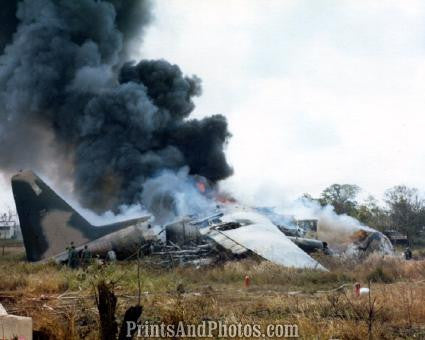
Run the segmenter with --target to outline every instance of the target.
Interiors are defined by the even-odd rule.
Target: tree
[[[367,199],[356,207],[356,218],[364,224],[375,228],[382,231],[386,229],[391,226],[389,215],[387,210],[380,206],[377,199],[370,194]]]
[[[334,209],[337,214],[345,214],[353,216],[356,216],[356,208],[357,204],[356,199],[358,193],[360,189],[357,185],[343,184],[333,184],[325,189],[322,193],[319,201],[322,206],[329,205],[333,205]]]
[[[298,199],[298,201],[306,203],[310,202],[311,203],[316,203],[320,204],[320,199],[314,198],[313,198],[311,194],[307,193],[303,193]]]
[[[418,190],[415,188],[411,188],[403,185],[399,185],[390,189],[385,192],[385,201],[388,206],[391,221],[396,229],[406,234],[410,240],[418,234],[421,229],[425,224],[425,201],[419,197]]]

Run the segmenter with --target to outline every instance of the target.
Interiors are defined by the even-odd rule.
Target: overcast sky
[[[227,116],[233,136],[228,146],[228,157],[236,173],[225,185],[252,196],[272,188],[289,197],[295,197],[305,192],[317,195],[327,186],[333,183],[354,183],[363,188],[363,197],[370,193],[381,197],[385,189],[397,184],[404,184],[424,189],[425,185],[424,115],[425,109],[425,2],[398,0],[362,1],[230,0],[201,1],[197,0],[174,1],[162,0],[155,3],[155,21],[148,31],[141,53],[144,58],[164,58],[181,66],[184,72],[202,77],[204,93],[197,101],[196,117],[219,113]]]
[[[236,173],[223,185],[249,197],[255,197],[272,189],[288,197],[295,197],[305,192],[317,195],[327,186],[333,183],[355,183],[364,189],[363,197],[370,193],[380,198],[385,189],[397,184],[406,184],[423,190],[425,186],[424,114],[425,108],[425,2],[412,0],[349,1],[345,0],[326,1],[268,0],[162,0],[155,2],[155,19],[147,32],[139,57],[150,58],[163,58],[179,65],[185,73],[198,75],[203,81],[203,95],[196,102],[195,116],[200,117],[217,113],[224,114],[228,119],[233,136],[227,148],[228,158]],[[10,199],[10,193],[2,193],[3,201]]]

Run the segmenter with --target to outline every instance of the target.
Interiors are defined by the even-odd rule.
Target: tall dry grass
[[[143,321],[174,323],[181,321],[188,323],[199,323],[205,320],[214,320],[229,323],[253,323],[262,325],[264,329],[267,324],[298,324],[301,338],[314,338],[365,339],[369,338],[382,339],[425,337],[425,261],[405,261],[399,258],[372,255],[362,262],[330,257],[319,259],[331,270],[327,272],[283,268],[266,261],[249,259],[203,268],[178,268],[167,270],[152,266],[148,259],[141,264],[142,303],[144,307]],[[118,300],[118,315],[122,316],[124,309],[136,302],[138,297],[137,266],[135,262],[120,263],[104,267],[92,266],[85,270],[73,270],[52,263],[43,265],[26,263],[19,257],[0,259],[0,270],[4,279],[0,281],[0,300],[10,311],[33,317],[35,329],[58,339],[97,339],[98,320],[93,297],[93,285],[99,280],[105,280],[113,284]],[[354,297],[351,284],[358,281],[364,286],[371,283],[371,296]],[[243,280],[247,274],[252,279],[250,288],[244,287]]]

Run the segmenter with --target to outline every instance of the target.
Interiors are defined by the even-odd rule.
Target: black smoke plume
[[[111,0],[107,1],[85,0],[25,0],[21,1],[6,1],[1,13],[0,58],[0,169],[5,172],[13,172],[21,168],[31,168],[50,176],[54,174],[59,178],[71,179],[74,191],[84,206],[99,211],[114,209],[121,205],[139,203],[145,182],[163,170],[176,171],[187,166],[191,174],[201,175],[214,182],[231,176],[232,170],[226,161],[223,149],[230,136],[225,118],[219,114],[201,120],[189,119],[194,108],[193,97],[201,94],[200,78],[184,76],[179,67],[164,60],[143,60],[138,63],[128,62],[132,49],[141,42],[144,29],[151,19],[149,2],[132,0]]]
[[[6,0],[1,3],[0,10],[0,21],[1,25],[0,38],[0,53],[2,53],[5,46],[12,40],[12,36],[16,29],[18,22],[16,15],[17,7],[17,1],[12,1]]]

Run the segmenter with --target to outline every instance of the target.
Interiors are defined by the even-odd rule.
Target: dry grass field
[[[300,338],[307,339],[425,339],[425,261],[405,261],[401,259],[372,256],[360,263],[327,257],[318,259],[331,270],[324,272],[283,268],[264,261],[253,259],[224,263],[215,267],[162,269],[154,266],[145,258],[140,263],[140,298],[144,310],[142,316],[143,322],[174,324],[180,321],[189,324],[198,324],[205,320],[214,320],[226,323],[258,324],[264,327],[269,324],[297,324]],[[0,259],[0,301],[10,313],[32,316],[36,333],[52,339],[99,339],[99,319],[94,296],[96,283],[101,280],[105,281],[112,287],[118,299],[117,317],[119,322],[127,307],[138,303],[139,289],[137,261],[119,263],[106,266],[91,265],[87,270],[71,270],[67,267],[54,264],[32,264],[24,261],[23,249],[8,247]],[[370,295],[354,296],[352,285],[357,281],[371,288]],[[251,279],[251,287],[245,288],[243,280],[247,274]]]

